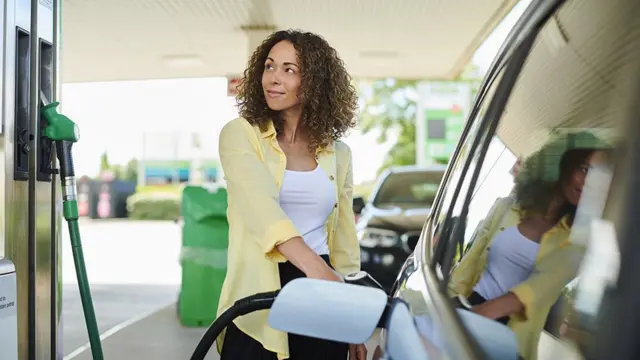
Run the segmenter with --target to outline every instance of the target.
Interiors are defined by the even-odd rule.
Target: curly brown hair
[[[321,148],[342,137],[355,123],[357,104],[357,93],[344,64],[337,52],[321,37],[313,33],[294,30],[284,30],[273,33],[262,42],[251,56],[240,87],[238,89],[237,102],[240,115],[252,124],[259,126],[262,131],[266,131],[269,121],[272,121],[279,134],[282,130],[283,122],[279,112],[271,110],[268,106],[263,92],[262,79],[266,60],[272,47],[282,41],[289,41],[296,50],[301,72],[301,84],[299,97],[302,101],[302,109],[301,122],[310,135],[310,150]]]
[[[571,178],[575,170],[579,168],[589,157],[596,149],[572,149],[565,152],[562,156],[558,165],[559,177],[555,182],[547,181],[535,175],[517,177],[515,183],[515,195],[517,203],[526,214],[545,214],[554,197],[562,193],[562,186],[566,184]],[[569,214],[569,221],[573,221],[577,207],[565,201],[556,217],[560,218]],[[538,157],[532,157],[525,162],[525,171],[535,167],[535,164],[527,164],[532,162],[542,160]],[[540,171],[541,167],[536,167],[536,170]]]

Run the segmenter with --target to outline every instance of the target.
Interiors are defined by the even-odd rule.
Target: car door
[[[479,344],[465,329],[450,303],[445,290],[449,271],[453,267],[457,252],[461,253],[464,244],[470,237],[465,233],[467,221],[479,223],[482,210],[476,211],[469,219],[470,210],[464,206],[475,196],[488,198],[485,192],[476,192],[476,184],[486,187],[499,178],[505,183],[494,196],[506,196],[510,191],[509,172],[516,158],[494,135],[510,92],[526,59],[529,50],[536,38],[537,32],[550,13],[561,2],[547,2],[533,5],[522,17],[507,41],[482,86],[455,152],[446,172],[430,217],[425,224],[415,254],[408,259],[396,283],[394,295],[410,304],[413,315],[423,320],[417,323],[430,323],[431,330],[440,334],[438,341],[428,336],[423,339],[431,354],[436,357],[442,356],[458,359],[481,359],[486,352],[486,344]],[[492,168],[505,170],[504,174],[496,175]],[[486,155],[491,147],[493,152]],[[489,181],[485,186],[483,180]]]
[[[499,338],[487,335],[492,331],[473,329],[452,307],[447,291],[450,270],[457,264],[456,255],[482,223],[483,216],[494,200],[510,196],[510,188],[491,185],[509,178],[508,163],[518,157],[530,155],[553,134],[568,131],[588,131],[609,141],[609,132],[621,137],[633,136],[625,158],[630,168],[637,168],[637,151],[638,135],[637,130],[640,54],[637,50],[640,40],[636,30],[640,28],[640,3],[629,0],[607,2],[570,0],[534,2],[519,22],[495,64],[494,71],[499,79],[492,96],[479,98],[474,108],[475,116],[470,119],[439,192],[436,206],[424,229],[416,254],[402,276],[395,295],[410,303],[416,316],[428,319],[439,334],[440,344],[432,336],[425,339],[435,355],[458,359],[489,358]],[[579,359],[638,358],[637,336],[640,331],[637,302],[640,297],[637,286],[630,285],[637,274],[637,242],[610,236],[604,230],[590,233],[601,234],[592,240],[620,246],[619,251],[597,252],[593,255],[600,262],[619,264],[620,275],[610,275],[605,285],[594,285],[596,280],[582,281],[582,290],[569,292],[569,327],[577,330],[557,338],[543,332],[529,335],[540,338],[537,359]],[[637,234],[637,184],[637,173],[624,175],[614,171],[618,178],[615,197],[610,198],[598,224],[607,223],[622,235]],[[502,155],[493,158],[489,152],[497,134],[509,151],[509,161]],[[633,131],[623,131],[620,123],[633,120],[636,124]],[[585,312],[586,304],[576,305],[579,300],[592,300],[598,305]],[[634,260],[629,252],[632,248],[636,251]]]

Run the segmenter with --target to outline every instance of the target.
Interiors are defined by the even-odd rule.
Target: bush
[[[357,196],[363,197],[363,198],[366,202],[372,190],[374,183],[373,181],[369,182],[365,182],[354,186],[354,197]]]
[[[145,192],[134,194],[127,198],[127,208],[130,219],[145,220],[174,220],[180,217],[180,194],[167,192]]]

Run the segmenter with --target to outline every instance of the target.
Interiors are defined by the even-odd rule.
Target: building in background
[[[198,133],[185,133],[173,132],[169,133],[147,132],[142,135],[142,155],[138,163],[138,186],[176,184],[188,183],[197,184],[217,182],[220,176],[219,160],[211,156],[218,153],[213,151],[215,144],[209,143],[204,146]]]

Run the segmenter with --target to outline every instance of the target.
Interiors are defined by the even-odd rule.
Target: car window
[[[412,313],[415,317],[423,342],[429,353],[434,358],[459,358],[457,353],[458,349],[447,346],[446,340],[437,335],[440,328],[437,324],[437,318],[432,316],[434,310],[425,285],[425,277],[430,275],[415,259],[416,252],[407,259],[397,282],[396,295],[408,303]],[[502,76],[502,71],[494,79],[485,90],[484,95],[478,98],[482,100],[476,103],[460,143],[453,161],[449,166],[446,177],[441,184],[440,188],[432,214],[431,226],[427,225],[423,232],[428,231],[433,232],[432,244],[437,244],[437,237],[442,231],[438,227],[442,225],[450,208],[456,185],[464,179],[463,168],[464,163],[472,153],[471,149],[473,141],[482,129],[480,123],[487,110],[488,105],[492,100],[496,89]],[[431,252],[427,248],[427,255],[431,256]]]
[[[463,169],[465,163],[471,154],[470,151],[474,140],[478,135],[481,129],[480,124],[484,116],[502,76],[502,71],[488,87],[484,96],[481,100],[475,104],[475,107],[471,113],[473,117],[468,125],[468,130],[460,140],[459,148],[457,154],[452,160],[448,170],[450,174],[440,186],[441,189],[440,200],[437,207],[433,209],[431,216],[433,225],[432,228],[431,244],[426,249],[430,258],[436,254],[430,250],[435,249],[444,229],[443,226],[448,214],[451,210],[452,202],[456,187],[463,177]]]
[[[475,316],[472,323],[476,325],[466,329],[460,316],[453,308],[453,301],[446,289],[450,267],[458,249],[463,243],[469,211],[465,207],[468,199],[487,197],[477,192],[478,186],[486,187],[491,181],[507,182],[516,157],[506,150],[506,145],[494,137],[497,124],[513,86],[517,81],[519,72],[525,61],[529,49],[535,38],[531,35],[521,37],[522,41],[517,48],[509,49],[510,53],[506,64],[502,64],[494,79],[485,93],[479,96],[473,109],[466,129],[447,171],[447,176],[441,187],[436,206],[423,234],[433,233],[430,239],[433,250],[423,246],[426,253],[423,273],[427,287],[424,310],[415,321],[425,341],[451,358],[475,359],[489,349],[479,347],[477,330],[486,327],[486,334],[494,333],[493,329],[498,328],[496,333],[503,333],[502,325],[484,317]],[[507,338],[498,349],[505,356],[504,351],[517,352],[516,344]],[[506,168],[505,174],[499,175],[491,171],[492,164],[499,168]],[[476,218],[475,222],[481,222],[476,210],[471,217]],[[504,191],[508,194],[510,190],[507,186],[496,192]],[[488,147],[493,151],[487,155]]]
[[[413,172],[403,172],[391,173],[383,182],[372,204],[378,208],[393,207],[416,207],[414,206],[429,207],[432,205],[443,175],[442,171],[417,171]]]
[[[607,337],[600,326],[609,319],[602,315],[612,311],[605,300],[615,287],[620,252],[615,235],[613,210],[608,212],[603,204],[614,208],[617,201],[610,192],[607,178],[616,173],[607,156],[595,161],[594,154],[607,153],[616,146],[616,138],[623,135],[619,126],[634,94],[624,80],[636,75],[640,54],[635,50],[640,40],[638,35],[631,36],[623,27],[608,28],[588,26],[592,22],[609,23],[619,18],[638,27],[640,6],[628,0],[619,3],[595,2],[587,3],[568,0],[541,29],[499,120],[496,135],[483,160],[474,153],[468,174],[478,169],[479,175],[474,185],[465,174],[460,195],[440,207],[452,209],[450,219],[468,212],[457,224],[466,243],[475,244],[462,255],[448,278],[446,293],[450,298],[458,295],[482,305],[480,313],[504,324],[512,333],[524,358],[552,359],[609,358],[589,352],[590,347],[600,339]],[[499,307],[500,299],[515,300],[528,317]],[[556,198],[563,202],[557,218],[544,218]],[[511,171],[518,158],[524,159],[516,182]],[[574,180],[576,172],[584,175],[581,180]],[[549,222],[535,225],[530,225],[538,220]],[[556,43],[558,33],[563,40]]]
[[[468,248],[470,242],[482,223],[492,206],[498,199],[507,197],[511,194],[514,184],[514,178],[511,170],[518,159],[502,142],[498,137],[494,137],[485,156],[485,160],[482,165],[478,182],[475,188],[471,203],[469,205],[465,234],[465,248]]]

